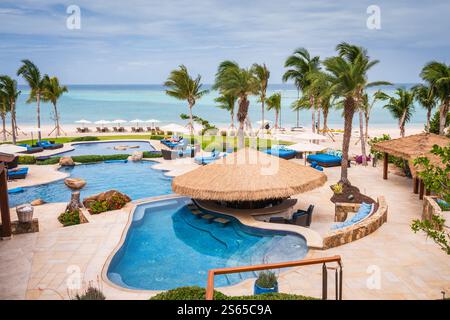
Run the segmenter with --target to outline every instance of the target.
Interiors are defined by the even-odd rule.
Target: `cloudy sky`
[[[0,4],[0,74],[14,74],[22,58],[28,58],[35,62],[43,73],[58,75],[65,84],[91,84],[162,83],[172,68],[184,63],[192,73],[201,74],[205,83],[211,83],[218,63],[225,59],[231,59],[248,66],[254,62],[266,62],[272,73],[271,83],[281,83],[284,59],[297,47],[305,47],[313,54],[323,58],[334,54],[335,45],[342,40],[367,47],[371,56],[382,61],[371,73],[371,80],[386,80],[394,82],[416,82],[421,67],[428,61],[434,59],[450,63],[450,0],[398,0],[394,1],[374,0],[344,0],[336,1],[314,0],[264,0],[162,0],[158,1],[140,0],[117,1],[105,0],[86,1],[76,0],[65,1],[47,0],[2,0]],[[381,12],[381,30],[371,30],[366,27],[368,5],[379,5]],[[69,5],[78,5],[81,10],[81,29],[73,30],[67,29],[66,22],[69,15],[66,11]]]

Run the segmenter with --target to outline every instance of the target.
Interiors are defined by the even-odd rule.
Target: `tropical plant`
[[[12,140],[13,144],[16,144],[17,125],[16,124],[16,103],[17,99],[21,92],[21,91],[17,89],[17,82],[8,76],[4,75],[0,77],[0,96],[2,100],[2,105],[4,104],[5,111],[9,110],[11,117],[11,124],[12,130],[11,128]]]
[[[261,129],[263,129],[265,124],[264,112],[265,108],[266,97],[268,84],[268,81],[270,77],[270,72],[265,64],[259,65],[261,64],[253,64],[253,65],[251,69],[254,75],[258,82],[258,86],[259,100],[261,103]]]
[[[430,126],[429,131],[430,133],[439,134],[440,120],[440,111],[437,111],[433,116],[430,122]],[[447,114],[445,126],[448,127],[450,126],[450,112],[447,113]],[[450,132],[449,131],[448,136],[450,136]]]
[[[332,191],[336,194],[341,194],[343,193],[344,185],[342,183],[338,183],[331,186]]]
[[[426,119],[426,125],[425,129],[428,133],[430,129],[430,124],[432,111],[436,106],[437,105],[437,101],[436,97],[433,93],[433,91],[431,87],[426,85],[421,84],[416,86],[412,89],[414,93],[415,99],[427,112]]]
[[[263,271],[258,274],[258,277],[255,283],[258,286],[261,288],[269,288],[267,289],[274,288],[277,284],[277,278],[274,272],[268,271]]]
[[[244,125],[248,118],[248,110],[250,103],[247,96],[258,94],[259,84],[252,71],[249,69],[240,68],[236,62],[226,60],[219,65],[215,80],[214,89],[218,89],[222,94],[235,96],[238,97],[238,109],[237,118],[239,122],[238,137],[238,149],[243,148],[245,144],[244,137]]]
[[[376,60],[370,60],[366,49],[343,42],[338,45],[336,49],[339,55],[335,57],[328,58],[323,63],[331,75],[332,90],[334,95],[338,96],[343,98],[344,112],[344,130],[342,150],[341,175],[340,183],[349,184],[348,176],[348,155],[351,136],[353,116],[355,112],[359,107],[362,102],[365,89],[369,87],[388,84],[390,83],[382,81],[368,83],[367,72],[380,61]]]
[[[228,94],[221,94],[219,97],[215,98],[215,102],[219,104],[216,106],[227,111],[230,113],[231,120],[230,125],[230,129],[234,129],[235,128],[234,123],[234,113],[235,105],[237,98],[238,97]]]
[[[285,82],[289,80],[293,80],[297,88],[298,92],[298,99],[300,99],[299,91],[302,91],[303,95],[310,83],[309,75],[314,72],[320,70],[320,57],[318,56],[311,57],[307,49],[303,48],[299,48],[294,51],[292,55],[287,58],[285,62],[285,68],[289,68],[284,74],[282,78],[283,82]],[[312,126],[314,132],[315,130],[315,117],[314,115],[315,111],[313,108],[314,102],[313,96],[309,97],[309,105],[311,109],[313,109],[313,121]],[[297,111],[297,128],[299,125],[299,109],[293,105],[293,109]]]
[[[388,110],[391,114],[398,122],[401,137],[405,137],[405,124],[410,121],[411,118],[414,111],[414,100],[415,98],[414,91],[407,90],[402,88],[398,88],[395,92],[396,97],[394,96],[390,96],[384,93],[380,95],[380,99],[384,101],[388,101],[384,108]]]
[[[214,125],[211,125],[209,121],[198,116],[194,115],[192,115],[192,118],[194,122],[199,123],[202,127],[202,135],[208,130],[215,130],[218,128]],[[180,114],[180,118],[184,120],[189,119],[189,115],[184,114]]]
[[[75,211],[68,211],[61,213],[58,217],[58,221],[65,227],[80,224],[80,212],[77,210],[73,210]]]
[[[172,71],[169,76],[167,81],[163,84],[169,89],[166,90],[166,94],[177,99],[181,100],[185,100],[188,102],[189,112],[190,117],[188,126],[190,131],[190,134],[193,135],[193,126],[192,109],[197,101],[203,96],[208,93],[208,90],[202,90],[201,76],[199,75],[194,79],[190,76],[187,69],[185,65],[180,65],[178,69]]]
[[[431,220],[418,220],[420,219],[413,220],[411,227],[415,234],[419,231],[426,233],[427,237],[432,239],[443,251],[450,255],[450,233],[445,231],[445,224],[446,220],[441,216],[433,214]]]
[[[44,75],[44,89],[42,97],[42,100],[46,102],[51,102],[53,106],[54,110],[55,122],[55,127],[54,129],[56,136],[60,136],[62,130],[60,126],[59,121],[60,120],[58,111],[57,106],[58,99],[62,96],[63,93],[68,92],[67,86],[61,86],[57,77],[51,77],[51,79],[48,75]]]
[[[267,110],[274,110],[275,112],[275,126],[274,124],[275,129],[278,129],[279,115],[281,108],[281,93],[278,92],[273,94],[267,98],[266,97]]]
[[[449,111],[450,99],[450,66],[436,61],[432,61],[425,65],[420,75],[424,81],[428,82],[428,85],[432,92],[432,95],[440,101],[440,109],[439,107],[440,116],[439,135],[445,135],[446,120],[446,116]]]
[[[22,66],[18,69],[17,74],[18,76],[22,76],[28,84],[31,90],[27,103],[36,102],[37,106],[37,127],[39,130],[41,126],[40,109],[40,104],[44,90],[44,83],[45,85],[44,77],[42,77],[39,69],[34,63],[27,59],[22,60]],[[41,141],[41,132],[42,131],[38,130],[38,140]]]

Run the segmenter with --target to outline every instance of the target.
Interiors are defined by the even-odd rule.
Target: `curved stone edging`
[[[379,205],[378,210],[369,217],[360,222],[342,229],[332,232],[326,235],[323,240],[323,248],[324,250],[335,247],[355,241],[368,235],[376,231],[383,224],[387,221],[388,207],[384,197],[380,196],[378,199],[378,203]]]

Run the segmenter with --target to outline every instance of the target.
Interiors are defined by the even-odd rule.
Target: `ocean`
[[[138,118],[144,120],[153,118],[161,121],[161,125],[173,122],[182,124],[187,122],[180,119],[180,114],[189,112],[186,102],[177,100],[166,95],[162,85],[68,85],[69,92],[64,94],[58,102],[58,107],[62,124],[73,124],[80,119],[86,119],[93,122],[101,119],[110,120],[121,119],[130,120]],[[228,126],[230,119],[229,113],[215,106],[214,98],[219,94],[211,90],[208,95],[201,98],[193,108],[193,114],[199,116],[218,126]],[[296,112],[291,110],[290,105],[297,97],[297,91],[293,85],[286,84],[268,86],[268,96],[275,92],[281,92],[282,100],[281,123],[283,127],[296,126]],[[36,103],[26,103],[30,89],[26,86],[18,86],[22,92],[17,103],[17,116],[19,125],[36,125]],[[396,127],[397,123],[383,106],[383,102],[378,102],[373,109],[370,121],[371,125],[379,127]],[[423,126],[426,118],[426,111],[417,104],[409,126]],[[254,123],[261,119],[261,107],[256,97],[251,97],[251,102],[249,110],[250,120]],[[41,118],[42,124],[53,124],[53,106],[44,102],[41,106]],[[328,118],[329,127],[342,128],[343,122],[341,111],[332,110]],[[311,111],[304,110],[300,112],[300,124],[306,127],[311,126]],[[410,88],[414,84],[397,84],[396,86],[382,88],[386,93],[392,94],[398,86]],[[265,119],[275,120],[274,112],[265,111]],[[368,93],[374,93],[378,89],[372,88]],[[209,84],[204,87],[210,89]]]

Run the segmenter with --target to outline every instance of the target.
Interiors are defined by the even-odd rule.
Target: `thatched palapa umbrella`
[[[326,175],[312,168],[308,167],[260,152],[253,149],[246,148],[231,154],[210,164],[174,178],[172,184],[172,189],[176,193],[200,200],[210,200],[232,202],[241,202],[261,201],[273,199],[284,199],[293,195],[306,192],[321,186],[327,181]]]

